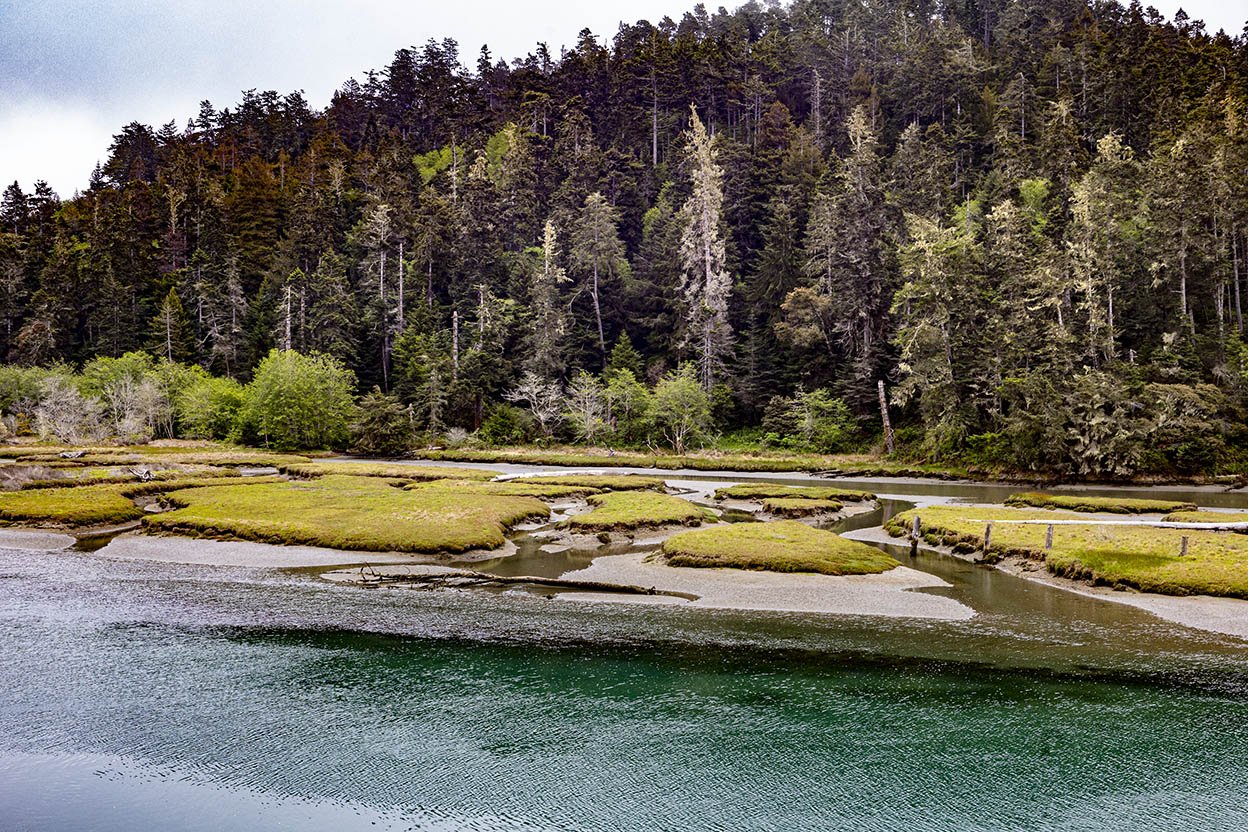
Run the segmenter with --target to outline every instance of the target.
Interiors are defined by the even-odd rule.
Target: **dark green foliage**
[[[355,418],[350,426],[352,447],[356,452],[370,456],[398,456],[411,448],[413,436],[411,412],[395,397],[387,395],[375,387],[370,393],[359,400]]]
[[[1183,475],[1239,467],[1248,391],[1248,354],[1242,342],[1248,247],[1248,41],[1122,3],[796,3],[691,11],[675,22],[625,24],[605,47],[587,31],[568,53],[463,65],[452,40],[399,51],[384,70],[344,84],[324,110],[313,110],[300,93],[250,92],[222,111],[205,103],[186,131],[125,125],[83,192],[62,201],[44,182],[0,194],[0,362],[76,366],[141,350],[246,382],[274,348],[333,356],[363,384],[398,396],[421,430],[478,429],[527,371],[563,387],[581,371],[603,375],[609,442],[645,445],[672,428],[670,412],[656,422],[638,389],[699,358],[712,416],[681,442],[760,423],[769,401],[792,402],[825,390],[829,412],[797,430],[785,404],[770,409],[767,430],[782,447],[829,451],[870,444],[879,432],[876,382],[888,382],[902,454],[1074,476],[1114,477],[1144,471]],[[692,105],[706,130],[702,165],[685,158]],[[707,235],[688,233],[709,192],[723,193]],[[689,281],[701,256],[717,288],[702,298]],[[515,419],[499,415],[485,437],[524,437]],[[227,418],[215,415],[188,431],[220,434]],[[0,391],[10,418],[20,396]],[[256,418],[242,423],[260,441]]]

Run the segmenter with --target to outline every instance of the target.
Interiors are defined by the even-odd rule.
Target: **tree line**
[[[625,25],[606,43],[588,32],[557,58],[544,47],[508,63],[483,50],[469,69],[449,39],[398,51],[389,66],[343,85],[323,111],[310,108],[301,93],[247,92],[233,109],[205,103],[187,125],[125,126],[83,192],[63,201],[41,183],[29,195],[13,184],[0,201],[0,354],[21,365],[78,364],[139,349],[247,382],[272,349],[332,355],[360,384],[396,397],[421,430],[478,430],[518,405],[528,416],[527,438],[549,436],[533,391],[559,391],[561,431],[578,434],[565,406],[592,385],[610,389],[614,348],[637,356],[628,372],[651,393],[662,380],[690,374],[709,402],[711,432],[746,429],[755,440],[783,444],[835,433],[837,449],[870,445],[878,435],[877,381],[886,381],[904,452],[1084,476],[1210,471],[1235,466],[1244,431],[1243,284],[1248,233],[1248,38],[1206,33],[1199,21],[1105,0],[985,0],[974,2],[797,0]],[[834,427],[800,428],[812,400]]]

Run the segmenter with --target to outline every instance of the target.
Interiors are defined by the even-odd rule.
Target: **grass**
[[[817,486],[791,486],[769,483],[743,483],[716,490],[715,499],[756,499],[771,498],[794,499],[854,501],[875,500],[875,494],[866,491]]]
[[[1166,515],[1163,519],[1170,522],[1199,523],[1248,523],[1248,512],[1187,511],[1177,511]]]
[[[545,485],[580,487],[602,491],[648,490],[663,491],[666,487],[666,482],[661,478],[626,474],[618,475],[567,474],[560,475],[542,475],[518,477],[508,481]]]
[[[12,524],[19,523],[63,527],[78,527],[129,522],[143,517],[146,513],[133,502],[134,498],[172,490],[217,483],[219,478],[183,477],[142,483],[85,485],[74,487],[42,488],[0,493],[0,523]],[[252,487],[274,481],[272,477],[238,479],[238,486]]]
[[[363,476],[412,481],[427,481],[444,479],[469,480],[490,480],[503,472],[471,468],[457,468],[437,466],[421,466],[392,463],[356,462],[303,461],[278,465],[279,470],[294,477],[309,478],[331,475]]]
[[[479,481],[442,479],[431,481],[410,483],[403,486],[407,490],[416,490],[434,488],[449,490],[467,491],[471,493],[510,496],[528,496],[544,499],[554,499],[583,496],[600,493],[599,489],[583,486],[561,485],[550,485],[528,482],[524,479],[508,481]]]
[[[149,449],[145,446],[141,449],[97,449],[89,450],[71,461],[81,465],[142,465],[155,462],[171,464],[224,466],[229,467],[275,467],[309,461],[308,457],[247,450],[189,450],[174,448]],[[58,453],[25,454],[19,458],[28,462],[65,462]]]
[[[80,468],[63,477],[30,480],[21,486],[25,489],[64,488],[89,486],[94,485],[139,483],[135,474],[126,472],[118,473],[111,466],[101,468]],[[239,472],[234,469],[222,468],[191,471],[169,469],[150,472],[154,481],[162,481],[184,479],[190,476],[200,479],[209,479],[225,477],[240,477]]]
[[[573,530],[589,532],[623,530],[674,525],[699,525],[707,516],[702,508],[686,500],[677,497],[646,491],[636,490],[632,491],[620,491],[588,496],[588,502],[595,507],[590,512],[573,516],[568,519],[567,526]]]
[[[788,517],[805,517],[838,512],[843,508],[843,504],[837,500],[823,499],[793,498],[767,498],[762,501],[763,510],[774,515]]]
[[[1069,496],[1052,495],[1041,493],[1024,493],[1012,495],[1006,499],[1005,505],[1015,507],[1057,508],[1087,513],[1141,514],[1196,510],[1196,505],[1192,503],[1160,500],[1111,497]]]
[[[897,561],[872,546],[843,538],[832,532],[816,529],[796,521],[777,521],[764,523],[742,523],[680,533],[665,541],[661,548],[665,561],[671,566],[704,567],[721,567],[782,572],[809,572],[833,575],[879,574],[899,565]]]
[[[684,455],[650,454],[628,451],[608,453],[606,449],[575,447],[545,448],[508,447],[486,450],[457,449],[416,451],[413,456],[438,460],[551,465],[560,466],[635,467],[664,469],[721,470],[748,472],[822,472],[868,476],[896,476],[970,478],[973,472],[957,466],[909,463],[882,459],[869,455],[843,455],[744,453],[720,453],[708,451]]]
[[[448,553],[503,546],[507,528],[529,519],[547,519],[550,509],[542,502],[530,497],[481,494],[442,488],[400,489],[377,477],[326,475],[313,480],[280,482],[257,486],[217,485],[173,492],[165,499],[177,509],[144,518],[144,527],[153,531],[294,545],[310,545],[349,550]]]
[[[1051,573],[1096,584],[1174,595],[1204,594],[1248,599],[1248,538],[1242,535],[1210,531],[1156,528],[1151,526],[1078,524],[1054,526],[1053,549],[1045,552],[1046,524],[1008,524],[999,521],[1029,519],[1075,519],[1078,514],[1038,509],[984,508],[937,506],[899,513],[885,525],[893,536],[908,534],[915,512],[921,517],[921,532],[928,543],[948,545],[958,551],[981,550],[986,523],[994,520],[990,556],[1016,555],[1042,561]],[[1188,537],[1188,555],[1181,556],[1182,538]]]

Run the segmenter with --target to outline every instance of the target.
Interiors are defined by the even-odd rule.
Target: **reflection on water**
[[[1248,653],[1243,642],[1169,625],[1137,610],[1052,589],[949,557],[922,553],[910,563],[951,583],[940,591],[978,610],[969,622],[941,622],[576,603],[523,592],[417,591],[327,585],[308,575],[99,560],[86,556],[0,550],[0,624],[7,637],[0,661],[0,829],[115,831],[145,829],[214,830],[738,830],[1238,830],[1248,829]],[[539,541],[522,539],[517,557],[485,564],[489,569],[557,573],[589,563],[590,553],[538,553]],[[837,528],[872,527],[909,503],[892,499]]]

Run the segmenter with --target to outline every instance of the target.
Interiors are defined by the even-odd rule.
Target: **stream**
[[[902,560],[951,584],[938,590],[977,611],[965,622],[583,603],[527,591],[373,589],[326,583],[313,572],[226,568],[105,559],[90,554],[0,549],[0,623],[8,639],[0,660],[0,830],[60,830],[712,830],[1237,830],[1248,828],[1248,642],[1179,626],[1133,608],[1080,595],[932,552]],[[934,500],[999,501],[1019,488],[986,484],[842,478],[831,482],[879,492],[880,507],[834,528],[869,528],[913,504]],[[587,553],[544,554],[521,535],[517,554],[472,566],[501,574],[556,575],[589,562]],[[1201,488],[1060,489],[1191,500],[1205,507],[1248,508],[1248,494]],[[663,477],[694,489],[747,480],[829,484],[817,478],[665,471]],[[492,466],[516,474],[536,466]]]

